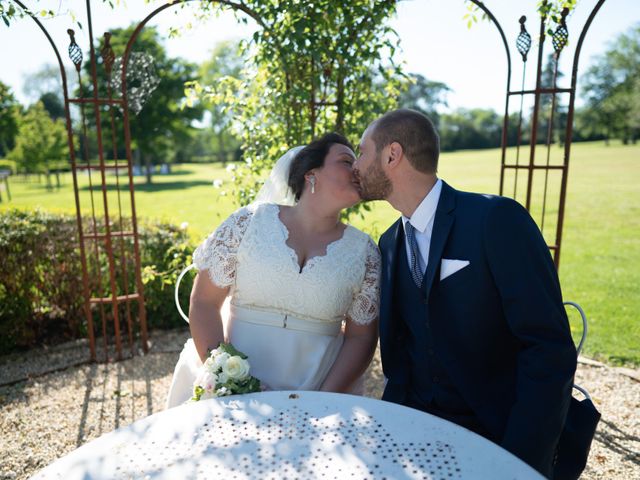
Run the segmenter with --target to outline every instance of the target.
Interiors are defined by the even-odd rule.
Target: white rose
[[[223,366],[223,373],[227,375],[229,379],[236,380],[241,380],[246,378],[249,374],[249,362],[239,356],[231,356]]]
[[[205,370],[215,375],[218,371],[218,366],[213,358],[209,357],[205,361],[203,365]]]
[[[228,353],[220,351],[220,352],[213,355],[212,361],[216,371],[219,369],[223,369],[230,356]]]

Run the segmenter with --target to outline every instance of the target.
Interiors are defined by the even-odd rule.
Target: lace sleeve
[[[235,280],[237,250],[252,217],[252,212],[245,208],[241,208],[228,217],[193,253],[193,263],[199,271],[207,270],[210,278],[214,284],[222,288],[228,287],[234,284]]]
[[[377,246],[370,238],[367,243],[366,268],[364,278],[360,291],[356,294],[347,314],[350,319],[355,323],[359,325],[366,325],[370,323],[378,317],[379,311],[381,264],[380,253]]]

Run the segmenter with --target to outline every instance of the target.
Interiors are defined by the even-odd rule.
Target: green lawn
[[[640,364],[640,187],[640,146],[606,145],[601,143],[573,144],[562,249],[560,275],[565,299],[579,302],[588,314],[590,331],[585,350],[587,355],[614,363]],[[191,164],[174,167],[172,175],[154,176],[154,185],[146,186],[143,178],[136,178],[136,209],[139,217],[163,218],[178,224],[188,221],[190,234],[198,242],[235,208],[231,197],[221,195],[228,183],[218,190],[212,186],[213,179],[229,177],[223,167]],[[440,158],[440,176],[454,187],[463,190],[493,193],[498,192],[500,155],[499,149],[445,153]],[[13,177],[10,181],[12,200],[9,204],[4,190],[0,209],[12,207],[28,208],[39,207],[56,211],[75,212],[71,175],[64,175],[62,188],[51,193],[43,185]],[[378,201],[365,219],[355,218],[354,225],[367,231],[377,238],[398,215],[387,205]],[[540,195],[543,179],[541,175],[534,179],[535,191],[532,214],[539,222],[541,209]],[[553,194],[547,208],[552,217],[557,210],[557,187],[559,179],[552,174],[549,180],[549,190]],[[109,194],[110,215],[117,214],[117,198],[111,190]],[[550,240],[554,227],[554,219],[546,218],[544,234]],[[556,147],[551,150],[551,163],[558,162],[563,152]],[[578,317],[572,314],[570,318],[576,335],[581,331]],[[87,192],[83,190],[81,200],[87,211],[91,208]],[[129,211],[128,196],[124,195],[121,199],[124,213]],[[541,161],[545,158],[546,150],[538,148],[537,158]],[[521,162],[528,159],[528,150],[520,151]],[[507,192],[513,192],[513,179],[509,178]],[[96,206],[101,204],[101,194],[95,197]],[[515,151],[510,150],[508,158],[515,159]],[[85,187],[88,182],[85,175],[80,182]],[[524,175],[518,183],[524,191]]]

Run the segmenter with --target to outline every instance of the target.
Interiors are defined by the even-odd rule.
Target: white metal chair
[[[581,338],[578,345],[576,349],[578,357],[581,352],[585,342],[588,330],[588,321],[586,315],[584,311],[579,304],[571,301],[565,301],[564,304],[566,306],[570,306],[576,309],[579,313],[581,317],[583,327],[582,334]],[[573,388],[581,392],[587,399],[591,400],[591,397],[586,389],[575,384],[574,383]]]
[[[601,415],[597,410],[588,392],[578,385],[574,384],[573,388],[583,394],[585,399],[581,401],[572,396],[563,430],[559,439],[554,460],[554,466],[553,479],[569,480],[578,479],[585,467],[587,462],[591,444]],[[585,313],[578,303],[566,301],[563,305],[573,307],[578,311],[582,319],[583,327],[582,337],[576,349],[579,356],[584,344],[587,333],[587,318]]]
[[[189,324],[189,319],[182,309],[179,302],[179,287],[182,280],[185,274],[191,269],[195,268],[195,264],[191,264],[184,269],[183,270],[178,277],[176,284],[174,293],[175,303],[178,311],[182,318]]]

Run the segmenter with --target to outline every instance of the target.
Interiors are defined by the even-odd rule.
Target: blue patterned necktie
[[[410,253],[411,273],[415,284],[420,288],[422,284],[423,277],[423,273],[420,267],[419,256],[420,255],[415,235],[415,229],[409,221],[404,224],[405,230],[405,234],[408,240],[410,248]]]

